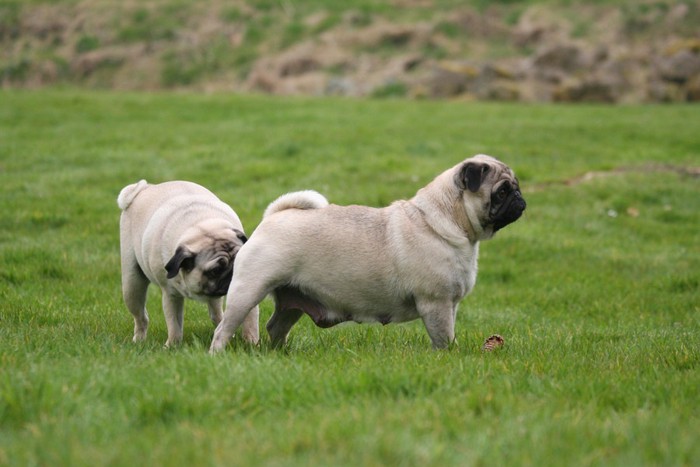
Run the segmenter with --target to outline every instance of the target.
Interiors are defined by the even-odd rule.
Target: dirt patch
[[[580,176],[565,180],[562,183],[568,186],[572,186],[591,181],[596,179],[632,173],[642,173],[646,174],[653,173],[672,173],[693,178],[700,178],[700,167],[686,166],[681,166],[669,164],[647,164],[640,166],[621,167],[605,171],[594,171],[588,172]]]
[[[545,182],[534,184],[529,184],[524,191],[529,192],[538,192],[552,186],[575,186],[595,180],[599,179],[638,173],[643,174],[670,173],[685,177],[694,178],[700,178],[700,167],[650,163],[638,166],[624,166],[602,171],[590,171],[578,176],[558,181]]]

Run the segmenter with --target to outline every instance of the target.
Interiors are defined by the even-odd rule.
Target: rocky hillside
[[[0,81],[3,87],[33,87],[60,84],[128,90],[188,88],[201,90],[290,94],[532,101],[655,102],[700,100],[700,0],[610,1],[583,2],[552,0],[542,2],[510,0],[495,1],[415,0],[326,2],[319,0],[196,1],[176,0],[106,2],[98,0],[26,1],[0,1]]]

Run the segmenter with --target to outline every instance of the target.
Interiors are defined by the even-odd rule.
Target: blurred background
[[[700,1],[527,0],[473,1],[441,0],[351,0],[340,2],[316,0],[199,0],[108,1],[98,0],[0,0],[0,82],[3,87],[32,88],[54,85],[123,90],[191,90],[209,92],[261,93],[280,95],[317,95],[426,98],[536,102],[602,102],[611,103],[700,101]]]

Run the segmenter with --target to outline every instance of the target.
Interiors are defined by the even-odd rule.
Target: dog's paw
[[[132,341],[134,343],[140,343],[145,341],[147,336],[147,334],[144,330],[143,332],[135,332]]]

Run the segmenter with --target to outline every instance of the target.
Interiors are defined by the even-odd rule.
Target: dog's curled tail
[[[311,190],[302,191],[287,193],[279,197],[268,206],[263,214],[263,218],[267,217],[275,213],[288,209],[316,209],[325,207],[329,205],[328,200],[318,192]]]
[[[117,199],[117,203],[122,212],[128,208],[139,193],[149,185],[145,180],[140,180],[139,182],[129,185],[122,189]]]

